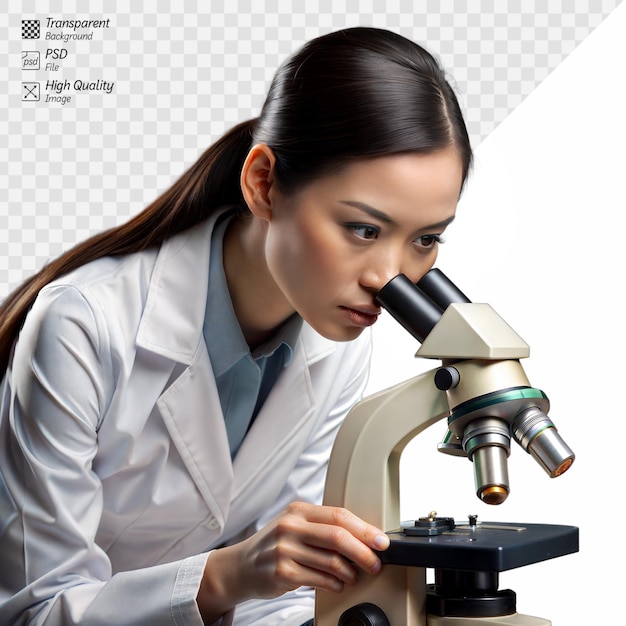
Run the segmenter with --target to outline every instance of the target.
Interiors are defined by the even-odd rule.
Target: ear
[[[265,144],[256,144],[249,152],[242,168],[240,182],[243,196],[252,214],[262,219],[269,221],[271,217],[271,208],[270,191],[274,182],[274,170],[276,159],[274,154],[270,147]]]

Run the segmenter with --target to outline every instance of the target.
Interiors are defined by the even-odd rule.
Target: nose
[[[436,254],[423,255],[421,259],[414,250],[409,250],[408,253],[402,250],[395,250],[390,248],[385,250],[380,249],[365,260],[360,279],[361,286],[371,293],[376,294],[392,279],[401,273],[406,275],[412,282],[417,283],[432,267],[436,259]]]
[[[360,279],[361,286],[373,294],[377,293],[395,276],[400,273],[402,264],[397,255],[392,254],[388,251],[379,250],[377,254],[368,255],[362,268]]]

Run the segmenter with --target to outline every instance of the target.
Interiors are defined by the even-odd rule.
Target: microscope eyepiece
[[[470,299],[438,268],[434,268],[427,272],[424,276],[416,285],[444,311],[451,303],[471,303]]]
[[[405,274],[400,274],[389,281],[378,293],[376,299],[392,316],[421,343],[422,343],[450,304],[460,302],[467,303],[471,302],[442,271],[434,267],[415,285]]]
[[[376,297],[377,301],[408,331],[421,343],[429,333],[442,316],[443,310],[438,306],[422,291],[403,274],[399,274],[388,282],[379,292]]]

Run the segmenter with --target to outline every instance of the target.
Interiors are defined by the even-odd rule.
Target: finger
[[[346,529],[338,526],[323,524],[311,524],[301,535],[302,541],[320,550],[331,554],[336,553],[349,562],[353,563],[365,571],[376,574],[380,569],[381,563],[377,555],[371,548],[355,537]]]
[[[373,549],[381,551],[389,547],[389,538],[382,530],[366,522],[346,509],[341,507],[322,506],[312,505],[305,503],[294,503],[290,507],[295,509],[295,512],[304,516],[308,521],[316,523],[338,526],[350,532],[350,534]]]
[[[300,542],[332,554],[337,553],[369,573],[377,573],[381,567],[381,561],[370,546],[365,543],[357,536],[353,532],[362,537],[367,536],[368,532],[374,534],[379,531],[344,509],[332,507],[314,507],[310,505],[303,505],[298,507],[294,506],[279,521],[276,528],[279,536],[295,538]]]
[[[279,560],[290,556],[308,566],[337,575],[349,585],[354,579],[354,570],[350,562],[367,571],[374,573],[380,569],[380,562],[375,553],[343,527],[308,519],[321,520],[333,519],[329,511],[320,516],[313,505],[289,507],[285,514],[276,520],[273,532],[275,539],[275,549],[281,553],[276,555]]]
[[[334,550],[326,549],[306,543],[300,543],[291,547],[291,557],[299,564],[309,569],[317,571],[335,578],[344,584],[349,585],[355,584],[357,580],[357,570],[350,560]]]
[[[279,586],[283,586],[284,590],[288,590],[303,586],[326,590],[327,591],[339,593],[345,588],[346,584],[353,584],[356,579],[356,575],[349,583],[328,572],[321,569],[304,565],[294,560],[279,563],[274,576],[276,581]]]

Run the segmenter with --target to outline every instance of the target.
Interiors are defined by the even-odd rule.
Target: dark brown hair
[[[105,256],[132,253],[158,245],[171,236],[204,220],[214,211],[226,205],[244,206],[240,185],[241,168],[249,150],[255,143],[266,143],[276,154],[276,180],[284,192],[293,192],[321,176],[337,170],[354,160],[401,153],[428,153],[454,145],[462,160],[464,182],[471,166],[472,154],[467,132],[457,99],[439,63],[424,48],[397,34],[381,29],[358,27],[334,32],[310,41],[284,63],[276,73],[259,117],[239,124],[206,150],[194,164],[165,192],[130,221],[87,239],[48,264],[9,295],[0,308],[0,373],[6,369],[12,345],[39,291],[51,281],[91,261]]]

